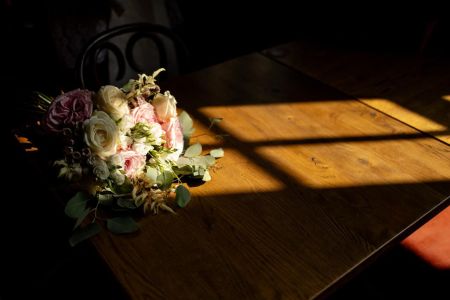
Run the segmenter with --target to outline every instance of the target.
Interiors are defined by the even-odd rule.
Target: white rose
[[[85,129],[84,139],[87,145],[91,150],[95,154],[102,158],[106,158],[116,153],[117,142],[118,138],[118,131],[117,127],[115,123],[109,116],[109,115],[102,111],[95,111],[89,120],[84,121],[84,131]]]
[[[118,88],[114,86],[109,85],[101,87],[96,96],[96,103],[99,109],[106,112],[108,114],[116,121],[122,118],[125,114],[129,114],[130,111],[128,105],[128,101],[125,94]]]
[[[156,112],[159,121],[163,122],[168,120],[173,117],[177,116],[176,106],[177,102],[175,98],[171,95],[169,91],[167,91],[163,94],[157,94],[152,101],[152,104]]]

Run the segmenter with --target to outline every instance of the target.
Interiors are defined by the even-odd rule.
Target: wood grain
[[[175,80],[161,88],[171,90],[182,106],[196,119],[200,134],[207,131],[209,117],[223,117],[224,121],[210,131],[210,136],[201,136],[197,139],[210,146],[222,145],[225,149],[225,156],[219,160],[211,182],[192,188],[193,198],[190,204],[175,215],[163,214],[140,219],[141,230],[137,234],[120,236],[105,232],[92,239],[93,244],[133,299],[307,299],[325,296],[381,253],[391,243],[403,237],[449,203],[442,203],[450,190],[450,147],[364,105],[348,96],[272,61],[260,54],[252,54]],[[217,133],[229,135],[223,142],[212,137]]]
[[[367,104],[423,131],[431,134],[445,142],[450,144],[450,86],[450,59],[444,57],[419,55],[412,53],[382,53],[378,51],[347,49],[343,47],[331,46],[305,41],[298,41],[263,51],[263,53],[274,59],[283,63],[359,99]]]

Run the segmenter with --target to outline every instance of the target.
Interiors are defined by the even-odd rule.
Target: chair
[[[135,78],[138,73],[150,74],[158,68],[164,68],[168,71],[157,76],[159,80],[181,73],[186,72],[189,68],[188,51],[182,40],[169,28],[159,25],[148,23],[133,23],[112,28],[98,34],[91,39],[78,58],[76,69],[78,79],[82,88],[96,90],[102,85],[109,84],[120,86],[124,84],[131,78]]]

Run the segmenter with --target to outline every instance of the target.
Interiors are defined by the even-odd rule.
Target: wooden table
[[[194,196],[190,204],[175,215],[164,213],[142,219],[140,232],[134,235],[116,236],[105,231],[92,239],[93,244],[133,299],[304,299],[324,297],[371,262],[392,244],[398,241],[449,204],[450,188],[450,147],[338,91],[282,65],[260,54],[251,54],[180,78],[162,86],[176,96],[180,106],[186,109],[196,120],[198,140],[210,147],[220,145],[225,148],[225,156],[219,160],[211,182],[190,189]],[[207,129],[210,117],[221,117],[225,120],[211,131]],[[214,138],[213,134],[228,134],[223,141]]]
[[[450,57],[435,55],[419,55],[415,52],[406,50],[402,53],[389,53],[374,49],[357,49],[349,47],[323,44],[305,40],[299,40],[265,50],[261,53],[283,64],[306,74],[357,98],[361,101],[404,122],[445,142],[450,145]]]

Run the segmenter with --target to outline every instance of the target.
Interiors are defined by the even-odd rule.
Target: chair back
[[[133,23],[112,28],[98,34],[91,39],[78,58],[76,70],[78,79],[81,87],[95,90],[106,84],[121,86],[127,82],[129,78],[134,78],[141,73],[151,74],[155,70],[159,68],[165,68],[167,72],[163,72],[158,76],[159,80],[188,71],[189,57],[187,48],[179,36],[170,29],[164,26],[150,23]]]

